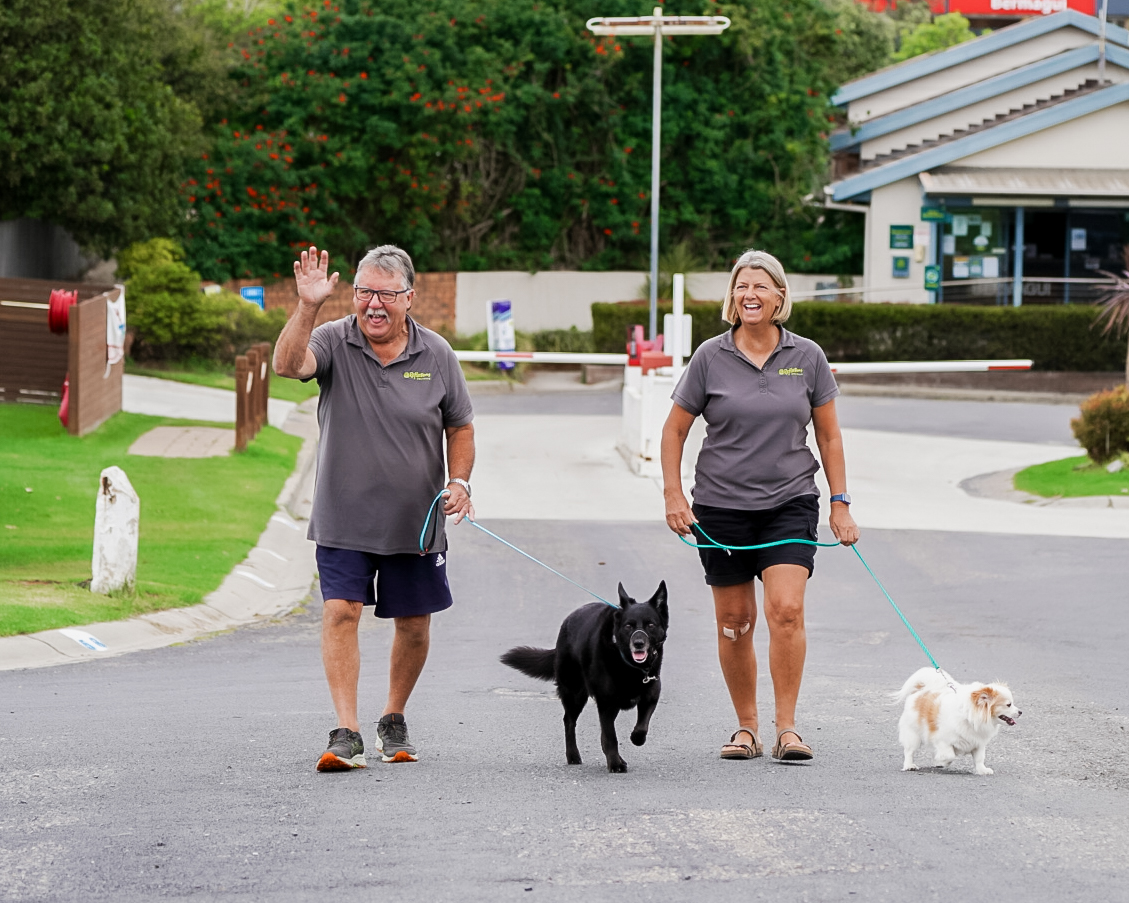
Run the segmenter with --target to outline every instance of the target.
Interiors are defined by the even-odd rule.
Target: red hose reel
[[[48,325],[51,332],[55,334],[64,334],[68,333],[69,315],[69,310],[78,300],[78,290],[69,291],[57,289],[51,291],[48,308]]]
[[[51,291],[48,306],[48,327],[53,334],[67,334],[69,327],[69,310],[78,300],[78,290],[69,291],[58,289]],[[63,426],[68,427],[69,411],[69,372],[63,384],[61,404],[58,412],[58,416]]]

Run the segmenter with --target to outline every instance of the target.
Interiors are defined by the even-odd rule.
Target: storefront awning
[[[1125,199],[1129,206],[1129,170],[1078,170],[1019,168],[976,168],[942,167],[930,172],[921,172],[918,177],[927,195],[935,196],[951,196],[1040,197]]]

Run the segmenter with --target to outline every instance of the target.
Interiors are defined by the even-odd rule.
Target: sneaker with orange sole
[[[364,755],[364,744],[360,733],[343,727],[330,731],[329,746],[317,763],[317,771],[322,772],[345,771],[357,768],[366,768],[367,764]]]
[[[391,713],[383,716],[377,723],[377,749],[381,752],[383,761],[387,763],[417,762],[416,748],[409,741],[405,719],[401,713]]]

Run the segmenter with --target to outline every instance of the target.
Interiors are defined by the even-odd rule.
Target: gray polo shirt
[[[448,343],[440,336],[408,319],[409,337],[405,352],[387,366],[382,365],[357,325],[355,314],[314,328],[308,345],[317,360],[316,378],[321,389],[318,411],[320,430],[315,493],[308,537],[321,545],[382,554],[417,553],[420,533],[431,501],[446,483],[444,428],[467,425],[473,417],[470,397],[459,363]],[[447,549],[442,512],[432,551]]]
[[[823,351],[813,342],[781,328],[779,342],[761,370],[736,348],[731,330],[702,344],[694,354],[671,398],[689,413],[703,416],[708,428],[697,462],[693,495],[694,502],[716,507],[750,510],[770,509],[800,495],[819,495],[814,476],[820,467],[805,441],[813,409],[831,401],[840,393]]]

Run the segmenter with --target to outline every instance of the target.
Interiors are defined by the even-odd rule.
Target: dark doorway
[[[1023,274],[1025,278],[1063,278],[1066,274],[1066,232],[1067,216],[1066,211],[1030,209],[1025,214],[1024,245],[1024,261]]]

